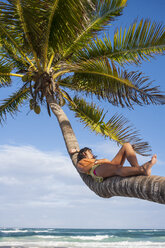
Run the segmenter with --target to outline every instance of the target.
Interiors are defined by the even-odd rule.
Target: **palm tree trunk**
[[[99,196],[105,198],[109,198],[115,196],[121,196],[138,198],[155,202],[165,204],[165,177],[155,176],[137,176],[125,177],[125,178],[117,176],[113,177],[106,178],[102,183],[95,182],[92,177],[88,175],[78,172],[86,185]],[[66,115],[62,109],[55,101],[52,96],[47,96],[47,101],[52,111],[57,118],[62,131],[65,142],[68,152],[75,167],[76,169],[77,157],[77,153],[72,156],[69,152],[72,148],[80,149],[76,138],[70,123]]]

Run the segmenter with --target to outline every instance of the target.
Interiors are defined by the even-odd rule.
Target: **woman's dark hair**
[[[92,154],[92,149],[88,148],[89,147],[85,147],[81,149],[78,154],[77,158],[77,162],[78,162],[82,159],[85,158],[84,152],[88,151],[87,150],[91,152]],[[93,156],[95,158],[98,156]]]

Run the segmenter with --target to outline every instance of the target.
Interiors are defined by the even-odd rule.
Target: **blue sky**
[[[100,228],[165,228],[165,217],[163,205],[133,198],[115,197],[108,199],[100,198],[87,188],[77,173],[71,162],[67,153],[60,129],[55,117],[49,118],[44,108],[39,116],[31,112],[28,114],[29,109],[27,104],[22,108],[20,113],[13,119],[9,117],[3,127],[0,127],[0,208],[1,215],[0,222],[0,227],[45,227]],[[140,132],[142,138],[150,143],[153,153],[157,153],[158,157],[158,163],[153,167],[152,174],[154,175],[165,176],[165,159],[164,146],[165,134],[164,130],[165,122],[165,107],[152,105],[141,107],[137,105],[133,111],[113,107],[109,104],[101,103],[110,118],[115,113],[122,113]],[[142,1],[128,0],[128,6],[124,9],[124,14],[115,21],[109,31],[112,36],[117,27],[123,27],[127,26],[137,18],[149,18],[153,21],[165,23],[164,10],[165,4],[164,0],[153,1]],[[80,147],[87,146],[91,147],[100,159],[104,157],[111,159],[119,149],[114,142],[105,139],[90,132],[88,128],[84,128],[68,109],[64,107],[77,137]],[[140,70],[150,77],[151,81],[155,80],[155,85],[160,85],[161,90],[165,92],[164,75],[165,56],[157,56],[149,62],[145,62],[139,67],[130,66],[130,70]],[[0,94],[1,100],[12,92],[13,88],[9,89],[1,89]],[[138,156],[139,162],[141,164],[150,158]],[[21,81],[14,80],[14,88],[19,86]]]

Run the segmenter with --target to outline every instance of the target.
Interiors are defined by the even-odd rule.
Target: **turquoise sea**
[[[141,248],[145,247],[150,248],[165,248],[165,229],[129,229],[79,229],[45,228],[41,228],[37,229],[31,228],[20,228],[22,229],[14,228],[0,228],[0,247],[12,248],[17,247],[28,247],[33,248],[46,247],[65,248],[63,247],[72,248],[87,248],[99,248],[121,248]]]

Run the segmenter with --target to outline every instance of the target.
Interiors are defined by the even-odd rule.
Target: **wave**
[[[50,233],[50,231],[51,231],[55,232],[52,230],[40,230],[36,231],[32,231],[35,233]]]
[[[59,236],[49,235],[45,236],[41,235],[35,235],[37,236],[32,236],[34,237],[42,239],[58,239],[63,240],[61,239],[65,240],[67,239],[72,240],[70,239],[77,240],[86,240],[90,241],[91,240],[95,241],[99,240],[98,241],[102,240],[107,239],[110,237],[114,237],[114,235],[104,235],[88,236],[77,236],[79,235],[75,236]]]
[[[65,238],[63,236],[59,236],[49,235],[44,236],[42,235],[37,235],[32,237],[35,237],[33,238],[47,239],[54,239]]]
[[[106,239],[110,237],[114,237],[114,235],[108,236],[110,235],[98,235],[94,236],[71,236],[69,237],[73,239],[88,240],[102,240]]]
[[[18,242],[0,242],[0,245],[3,246],[12,246],[13,248],[16,247],[31,247],[31,248],[35,247],[39,248],[52,247],[57,248],[61,247],[66,248],[79,248],[79,247],[83,248],[87,248],[89,247],[89,243],[87,242],[82,242],[84,243],[79,242],[75,242],[55,241],[49,241],[31,242],[33,241],[20,242],[16,241]],[[95,242],[91,242],[90,244],[90,248],[124,248],[122,247],[130,248],[134,247],[135,248],[157,248],[155,247],[164,248],[165,246],[165,242],[163,243],[158,242],[154,243],[149,241],[143,242],[144,241],[135,242],[131,242],[126,241],[122,242],[117,242],[109,243],[103,242],[99,244],[100,243]]]
[[[0,230],[1,233],[24,233],[28,232],[28,230],[24,230],[16,229],[14,230]]]
[[[11,233],[12,235],[12,233],[15,234],[13,233],[17,234],[27,233],[32,234],[39,233],[43,234],[50,233],[56,234],[54,233],[58,233],[60,232],[56,231],[53,229],[44,230],[40,229],[36,230],[32,229],[0,229],[0,233],[9,234]]]
[[[164,233],[165,230],[163,229],[133,229],[135,230],[131,229],[127,231],[130,232],[159,232],[163,231]]]

